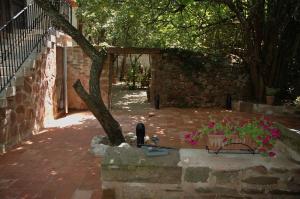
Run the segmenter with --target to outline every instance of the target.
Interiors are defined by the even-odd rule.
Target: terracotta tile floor
[[[47,124],[48,128],[33,136],[22,144],[15,147],[0,157],[0,199],[9,199],[13,198],[20,199],[34,198],[49,199],[59,198],[66,199],[78,199],[101,198],[100,165],[100,159],[96,158],[89,154],[88,150],[90,141],[93,136],[99,134],[104,134],[102,129],[98,123],[89,112],[84,112],[80,113],[74,113],[65,118]],[[135,126],[137,122],[144,122],[146,127],[146,131],[149,135],[156,134],[160,137],[160,144],[173,147],[191,147],[183,142],[183,132],[188,131],[195,130],[208,120],[208,115],[212,115],[219,118],[225,115],[233,117],[251,117],[254,115],[243,113],[229,112],[219,109],[188,109],[166,108],[155,110],[147,108],[147,110],[131,111],[126,112],[118,110],[113,111],[114,116],[121,124],[124,132],[135,132]],[[273,119],[281,122],[292,128],[300,129],[300,124],[299,120],[291,118],[274,117]],[[155,116],[149,117],[148,112],[154,112]]]
[[[88,151],[92,137],[99,134],[104,134],[103,129],[92,115],[88,112],[70,114],[66,117],[55,121],[51,121],[46,124],[47,128],[10,150],[5,154],[0,156],[0,199],[29,199],[33,198],[48,199],[80,199],[101,198],[101,193],[100,170],[101,160],[91,155]],[[246,113],[230,112],[220,109],[189,109],[165,108],[158,110],[154,110],[150,108],[149,104],[145,103],[145,94],[133,90],[130,95],[125,92],[118,97],[114,97],[113,114],[120,123],[124,133],[131,132],[135,132],[135,127],[138,122],[145,122],[146,130],[146,134],[151,135],[155,134],[159,136],[161,145],[179,148],[180,147],[191,147],[184,142],[183,138],[184,132],[189,131],[196,130],[208,121],[208,116],[211,115],[217,118],[221,118],[226,115],[235,118],[250,118],[256,115]],[[281,122],[291,128],[300,129],[300,123],[299,118],[273,117],[273,120]],[[153,112],[155,116],[149,117],[149,112]]]

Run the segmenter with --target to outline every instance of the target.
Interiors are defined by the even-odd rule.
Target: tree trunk
[[[105,58],[106,58],[106,54],[102,49],[100,52],[92,46],[80,32],[74,27],[62,16],[56,10],[49,1],[41,0],[34,0],[47,14],[51,19],[54,24],[62,29],[62,30],[73,38],[87,55],[91,58],[92,64],[90,72],[89,89],[89,93],[84,89],[80,81],[81,80],[77,80],[73,86],[75,90],[80,97],[86,104],[88,108],[94,115],[101,124],[109,139],[112,145],[118,145],[125,141],[124,137],[123,137],[121,128],[119,124],[113,117],[108,110],[103,102],[101,95],[100,86],[100,81],[99,81],[101,74]]]

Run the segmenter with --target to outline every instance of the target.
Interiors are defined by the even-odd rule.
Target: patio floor
[[[100,172],[101,160],[91,155],[88,151],[90,142],[93,136],[101,134],[104,135],[104,131],[90,112],[82,112],[78,113],[73,113],[64,118],[47,123],[47,127],[38,134],[25,141],[0,157],[0,199],[27,199],[31,198],[52,199],[70,199],[80,199],[101,198],[101,191]],[[146,129],[146,134],[151,135],[155,134],[159,136],[161,145],[179,148],[182,147],[191,147],[184,142],[183,137],[184,132],[188,131],[197,130],[200,126],[208,121],[208,116],[211,115],[217,118],[228,116],[235,118],[250,118],[256,115],[244,113],[226,111],[222,109],[193,109],[163,108],[159,110],[155,110],[146,105],[139,107],[133,104],[127,104],[125,108],[113,108],[113,114],[122,126],[123,132],[135,132],[135,125],[139,122],[145,123]],[[280,122],[291,128],[300,130],[300,125],[299,118],[272,117],[273,120]],[[139,97],[134,94],[130,97]],[[149,115],[150,112],[154,114]]]

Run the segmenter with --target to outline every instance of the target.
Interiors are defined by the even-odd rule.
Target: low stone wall
[[[279,155],[275,158],[262,157],[259,155],[217,154],[209,154],[206,150],[189,149],[171,150],[169,155],[157,157],[149,157],[145,155],[141,149],[112,147],[108,148],[101,167],[103,198],[108,199],[183,199],[216,198],[298,198],[300,191],[300,167],[299,162],[300,158],[298,154],[289,155],[285,150],[285,145],[278,143],[277,149],[280,150]]]
[[[82,101],[73,88],[73,84],[79,79],[86,90],[88,91],[89,85],[90,70],[91,64],[91,60],[82,50],[79,46],[67,47],[67,54],[68,76],[67,80],[68,92],[68,106],[72,109],[83,110],[87,109],[86,104]],[[100,79],[101,92],[102,98],[105,104],[109,107],[110,105],[110,90],[109,86],[110,76],[110,66],[112,66],[112,58],[110,55],[105,61]]]
[[[152,103],[156,94],[160,94],[160,104],[163,106],[190,107],[204,107],[225,106],[226,98],[229,93],[232,98],[237,100],[242,99],[246,99],[250,96],[249,79],[249,75],[241,65],[229,63],[227,59],[221,63],[213,62],[208,59],[202,60],[204,58],[195,56],[190,58],[199,64],[198,65],[188,66],[178,56],[166,54],[155,54],[151,55],[151,84],[150,93]]]
[[[255,113],[259,113],[268,115],[287,116],[291,116],[300,117],[300,110],[293,106],[275,106],[264,104],[257,104],[249,102],[241,101],[234,101],[233,100],[232,105],[233,110],[242,112]]]

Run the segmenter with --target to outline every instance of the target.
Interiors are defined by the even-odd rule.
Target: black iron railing
[[[21,66],[31,53],[35,50],[39,51],[44,43],[45,39],[48,34],[51,27],[51,22],[49,18],[46,14],[38,5],[32,2],[22,10],[2,27],[0,29],[0,92],[5,89],[20,68]],[[60,14],[64,15],[67,20],[71,21],[72,12],[69,4],[64,1],[58,0],[52,0],[53,5],[59,10]]]

